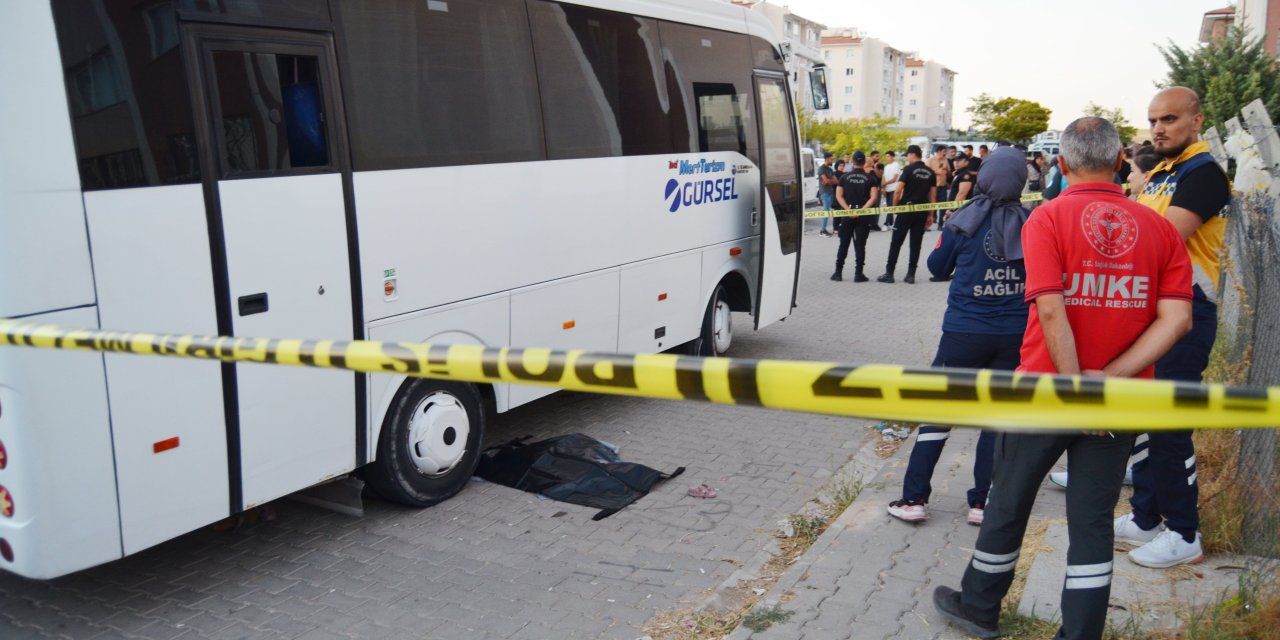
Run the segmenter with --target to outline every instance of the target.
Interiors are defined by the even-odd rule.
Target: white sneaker
[[[967,517],[967,523],[976,526],[981,526],[984,519],[984,508],[982,507],[974,506],[969,509]]]
[[[918,522],[926,520],[928,517],[927,509],[923,500],[912,501],[898,500],[890,503],[888,507],[888,513],[894,517],[909,522]]]
[[[1063,471],[1059,472],[1051,472],[1049,475],[1049,480],[1058,487],[1065,488],[1068,486],[1068,472]],[[1126,467],[1125,475],[1121,483],[1125,486],[1133,486],[1133,469],[1131,465]]]
[[[1167,568],[1183,564],[1192,564],[1201,562],[1204,558],[1201,542],[1201,536],[1198,531],[1193,542],[1186,542],[1182,535],[1172,530],[1165,529],[1151,541],[1140,547],[1129,552],[1129,557],[1134,563],[1151,568]]]
[[[1151,542],[1167,529],[1162,523],[1150,530],[1144,530],[1134,522],[1133,514],[1129,513],[1116,518],[1113,525],[1115,540],[1119,542],[1124,542],[1137,545],[1145,545]]]

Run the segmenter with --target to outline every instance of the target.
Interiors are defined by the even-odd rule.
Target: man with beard
[[[1231,195],[1227,177],[1211,155],[1208,143],[1200,140],[1198,134],[1205,121],[1196,92],[1184,87],[1171,87],[1158,93],[1148,106],[1155,153],[1164,159],[1153,169],[1137,201],[1156,210],[1173,223],[1185,241],[1193,267],[1193,328],[1156,364],[1156,378],[1200,383],[1216,338],[1218,281],[1221,269],[1219,257],[1227,221],[1223,216]],[[1142,545],[1128,554],[1131,560],[1143,566],[1162,568],[1203,560],[1199,531],[1196,461],[1191,431],[1163,431],[1140,435],[1132,453],[1134,493],[1130,501],[1133,512],[1115,519],[1116,539]]]

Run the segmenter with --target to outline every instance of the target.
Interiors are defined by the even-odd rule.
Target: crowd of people
[[[926,160],[918,146],[907,147],[905,165],[899,168],[892,153],[856,151],[840,162],[827,155],[820,173],[824,209],[856,210],[884,206],[961,201],[954,210],[914,211],[881,220],[876,214],[835,217],[839,241],[832,280],[841,281],[850,243],[855,247],[855,282],[865,282],[866,237],[876,229],[893,229],[885,272],[876,280],[892,284],[902,243],[910,242],[904,282],[914,284],[923,233],[936,223],[942,236],[926,262],[934,281],[950,281],[941,339],[932,365],[1099,377],[1131,377],[1200,382],[1216,334],[1219,263],[1231,187],[1198,134],[1204,122],[1197,94],[1180,86],[1159,91],[1148,107],[1153,142],[1125,150],[1112,123],[1094,116],[1075,120],[1063,131],[1059,157],[1030,156],[1014,146],[935,148]],[[981,528],[959,590],[939,586],[933,603],[947,620],[977,637],[997,637],[1000,606],[1010,587],[1037,491],[1047,476],[1064,489],[1070,542],[1062,593],[1060,638],[1101,638],[1105,626],[1116,540],[1134,545],[1128,559],[1142,566],[1164,568],[1202,561],[1195,452],[1190,431],[1133,434],[1121,432],[982,433],[978,440],[966,521]],[[921,425],[904,476],[901,498],[888,504],[889,516],[916,524],[927,521],[933,472],[950,432],[945,425]],[[1134,488],[1129,514],[1113,517],[1122,486],[1130,477]],[[1022,195],[1039,191],[1045,198],[1037,207],[1023,206]],[[1049,474],[1065,453],[1068,471]]]
[[[992,152],[985,143],[976,149],[971,145],[934,147],[932,156],[926,161],[919,146],[911,144],[905,152],[906,165],[899,164],[896,152],[873,150],[868,154],[860,149],[839,159],[828,152],[818,172],[820,200],[824,211],[832,213],[838,205],[841,210],[967,201],[973,196],[975,180],[982,163]],[[881,225],[881,215],[863,216],[822,217],[818,234],[840,239],[835,271],[830,279],[841,282],[850,242],[854,244],[856,272],[853,281],[862,282],[871,279],[864,274],[866,237],[873,231],[891,230],[890,256],[884,273],[876,279],[880,282],[894,283],[896,266],[904,243],[908,243],[908,261],[903,283],[914,284],[925,232],[934,228],[941,229],[951,211],[943,209],[922,216],[885,214]],[[851,195],[848,202],[840,199],[847,187]],[[846,188],[845,178],[852,175],[858,175]]]

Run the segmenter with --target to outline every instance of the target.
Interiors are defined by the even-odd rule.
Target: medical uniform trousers
[[[1164,521],[1167,527],[1179,533],[1190,543],[1199,527],[1198,508],[1198,487],[1195,454],[1191,430],[1181,431],[1160,431],[1140,435],[1132,453],[1134,493],[1130,501],[1136,525],[1148,531]],[[1193,302],[1193,327],[1156,364],[1156,379],[1201,383],[1216,336],[1217,326],[1217,306],[1205,297],[1197,285]]]
[[[1097,640],[1102,637],[1107,615],[1113,564],[1113,511],[1118,498],[1133,437],[1122,434],[1097,436],[1074,433],[999,433],[995,441],[995,465],[993,483],[973,555],[962,579],[962,603],[968,615],[988,623],[998,620],[1002,600],[1010,588],[1035,497],[1045,476],[1065,451],[1068,457],[1068,470],[1071,479],[1066,491],[1069,544],[1061,602],[1062,625],[1056,638],[1076,640]]]

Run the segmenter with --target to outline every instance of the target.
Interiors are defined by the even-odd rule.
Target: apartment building
[[[827,82],[831,109],[819,117],[841,119],[880,116],[904,119],[904,81],[906,54],[881,40],[863,35],[851,29],[828,30],[821,40],[823,62],[827,65]]]
[[[1276,57],[1280,52],[1280,0],[1239,0],[1235,5],[1207,12],[1203,15],[1199,40],[1204,43],[1225,35],[1228,27],[1235,25],[1243,29],[1249,37],[1262,39],[1267,52]]]
[[[759,0],[734,0],[734,4],[750,7],[768,19],[778,33],[783,34],[791,49],[791,55],[786,64],[786,68],[789,73],[791,85],[797,101],[809,109],[813,108],[810,72],[822,62],[820,41],[825,25],[793,13],[788,7]]]
[[[940,63],[908,56],[905,62],[905,75],[902,83],[905,87],[905,103],[899,122],[900,126],[919,130],[925,135],[932,137],[945,137],[952,128],[952,120],[954,108],[954,87],[956,73]]]

